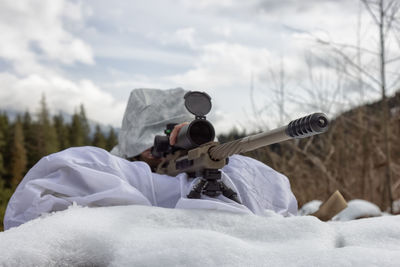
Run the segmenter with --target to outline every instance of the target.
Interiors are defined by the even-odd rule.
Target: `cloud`
[[[0,30],[2,33],[0,45],[0,57],[12,62],[15,70],[22,74],[38,71],[43,71],[40,62],[45,60],[56,63],[71,64],[78,62],[89,64],[94,64],[92,52],[88,45],[64,29],[63,24],[63,19],[65,19],[79,23],[82,21],[82,17],[79,13],[79,4],[73,4],[62,0],[26,1],[17,1],[6,0],[1,2],[0,7]]]
[[[182,28],[178,29],[171,33],[169,31],[168,33],[164,32],[160,34],[161,33],[150,32],[146,34],[146,36],[161,43],[163,45],[180,46],[187,47],[191,49],[196,49],[198,46],[195,39],[196,30],[192,27],[185,27],[187,28]]]
[[[182,74],[174,75],[166,78],[176,83],[181,84],[193,88],[228,87],[234,84],[237,87],[244,84],[248,85],[249,78],[252,74],[257,75],[266,69],[268,65],[268,60],[271,56],[270,52],[264,48],[257,48],[244,46],[240,44],[235,44],[223,42],[206,44],[202,49],[202,52],[194,67]]]
[[[314,0],[302,1],[300,5],[298,0],[282,0],[278,1],[270,0],[257,0],[258,3],[254,5],[255,8],[269,14],[275,14],[280,13],[278,14],[287,13],[306,13],[312,11],[317,6],[321,7],[325,7],[332,4],[335,6],[341,6],[346,5],[350,1],[342,0]],[[328,12],[323,12],[326,13]]]
[[[186,0],[181,0],[181,3],[187,7],[187,8],[198,9],[203,9],[210,8],[214,9],[219,8],[229,8],[233,6],[239,2],[237,0],[235,4],[235,0],[222,0],[218,1],[210,0],[200,0],[196,1]]]
[[[89,118],[105,124],[110,124],[114,126],[120,126],[123,112],[125,108],[125,104],[114,100],[112,95],[101,90],[89,80],[82,80],[78,82],[74,82],[58,75],[46,76],[36,74],[28,75],[22,78],[9,73],[0,73],[0,86],[2,89],[0,92],[0,98],[2,102],[2,108],[9,109],[29,110],[31,112],[36,113],[38,109],[41,96],[45,94],[49,109],[55,113],[62,110],[71,114],[76,110],[80,103],[84,104]]]
[[[284,63],[285,75],[291,80],[286,92],[302,94],[301,88],[307,80],[307,67],[304,61],[304,51],[315,52],[317,45],[309,36],[327,36],[338,42],[355,43],[358,3],[331,0],[302,2],[291,0],[278,1],[268,0],[229,0],[217,1],[209,0],[193,1],[187,0],[113,1],[112,6],[108,0],[87,1],[73,0],[14,1],[6,0],[0,3],[0,66],[2,87],[15,92],[0,92],[1,101],[8,105],[36,107],[42,91],[46,92],[49,104],[55,109],[62,109],[70,112],[82,101],[87,108],[89,114],[107,122],[114,122],[118,116],[122,117],[123,109],[130,91],[136,87],[165,88],[185,87],[185,89],[207,91],[214,98],[219,117],[223,117],[224,125],[233,124],[235,119],[246,123],[242,109],[250,110],[249,91],[252,75],[254,79],[255,95],[259,107],[267,106],[273,98],[271,91],[270,70],[278,71],[281,57]],[[318,54],[323,58],[329,57],[325,50]],[[363,26],[368,29],[368,22],[363,19]],[[32,93],[32,103],[25,99]],[[371,45],[376,45],[373,41],[365,40]],[[316,68],[325,67],[318,64]]]
[[[37,110],[41,96],[45,93],[50,110],[54,113],[61,111],[72,113],[82,103],[85,107],[90,118],[106,124],[120,125],[125,104],[115,100],[111,94],[103,91],[91,81],[87,79],[72,79],[63,71],[63,67],[78,64],[94,65],[95,63],[91,46],[71,32],[66,28],[73,28],[75,32],[83,28],[85,23],[84,18],[91,12],[80,2],[73,2],[61,0],[25,1],[17,1],[4,0],[0,4],[0,59],[7,62],[7,71],[0,72],[0,98],[2,109],[10,109],[23,111],[28,110],[33,112]]]

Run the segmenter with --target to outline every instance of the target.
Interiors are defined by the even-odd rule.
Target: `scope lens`
[[[213,141],[215,136],[215,132],[213,127],[208,121],[202,120],[198,120],[200,121],[195,121],[191,126],[189,130],[189,135],[191,140],[197,145],[201,145],[208,142]]]

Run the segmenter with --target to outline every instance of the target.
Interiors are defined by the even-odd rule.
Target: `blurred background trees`
[[[47,107],[45,95],[40,102],[40,106],[37,114],[32,115],[27,110],[22,116],[18,115],[12,121],[6,113],[0,114],[0,230],[3,230],[3,220],[6,206],[9,199],[19,183],[30,168],[43,157],[49,154],[60,151],[69,147],[91,145],[110,150],[117,144],[117,136],[114,129],[111,126],[107,132],[102,131],[98,124],[95,128],[95,132],[91,133],[89,122],[85,112],[84,106],[80,105],[79,110],[73,114],[70,122],[66,122],[62,114],[58,114],[51,117]]]

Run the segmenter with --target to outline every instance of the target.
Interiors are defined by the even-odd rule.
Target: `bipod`
[[[221,172],[217,169],[204,169],[202,175],[197,183],[193,187],[187,196],[188,198],[197,199],[201,198],[201,193],[208,196],[213,197],[219,196],[221,193],[226,197],[240,204],[241,203],[238,197],[237,193],[223,183],[221,179]]]

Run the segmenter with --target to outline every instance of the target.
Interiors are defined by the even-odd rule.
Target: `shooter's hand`
[[[170,145],[173,146],[176,142],[177,137],[179,132],[182,127],[188,124],[189,124],[189,122],[185,122],[180,124],[179,124],[175,126],[170,135]]]

